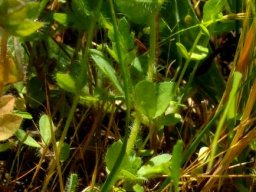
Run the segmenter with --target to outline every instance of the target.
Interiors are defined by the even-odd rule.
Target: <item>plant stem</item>
[[[56,165],[59,161],[59,155],[60,153],[69,128],[75,113],[77,106],[79,102],[80,94],[80,90],[78,90],[74,97],[74,99],[66,122],[56,151],[55,150],[56,158],[51,161],[50,168],[48,173],[48,177],[46,177],[43,187],[42,191],[45,191],[52,175],[55,169]],[[93,19],[88,30],[87,41],[85,49],[83,49],[82,53],[82,57],[81,61],[84,65],[81,70],[80,73],[82,75],[88,75],[89,73],[89,49],[91,45],[93,34],[97,19],[99,15],[100,14],[97,14]],[[98,13],[102,5],[103,1],[104,0],[100,0],[98,4],[96,9],[95,12]],[[57,168],[59,173],[60,171],[60,167],[58,166]]]
[[[187,58],[183,68],[182,69],[181,73],[178,80],[176,88],[180,87],[181,82],[184,76],[184,75],[189,63],[190,63],[191,59],[191,56],[194,50],[200,39],[202,35],[202,32],[200,31],[195,40],[189,53],[189,57]]]
[[[56,156],[54,160],[53,158],[50,163],[50,166],[49,171],[46,177],[42,188],[42,192],[46,191],[51,177],[52,177],[53,174],[57,163],[57,160],[59,160],[59,155],[61,151],[64,141],[64,140],[66,136],[74,115],[75,113],[76,108],[79,101],[79,94],[76,94],[74,98],[72,106],[69,112],[69,114],[62,133],[61,137],[59,141],[58,148],[55,152]]]
[[[113,186],[117,176],[118,171],[119,172],[121,164],[125,155],[127,146],[127,142],[129,135],[129,130],[130,110],[131,106],[130,105],[130,86],[131,86],[130,82],[130,78],[128,72],[128,68],[123,61],[121,50],[121,47],[118,35],[118,31],[117,20],[115,16],[115,12],[113,2],[112,0],[109,0],[110,5],[111,9],[111,13],[114,29],[114,35],[117,48],[117,53],[119,62],[121,67],[121,71],[124,82],[123,89],[124,87],[125,100],[126,104],[126,108],[125,129],[125,136],[123,140],[123,144],[119,155],[110,173],[102,187],[101,191],[105,191],[107,192],[111,190],[109,189]]]
[[[153,79],[155,71],[156,53],[156,42],[157,38],[156,25],[157,14],[154,14],[150,20],[149,22],[150,30],[150,45],[149,56],[148,69],[147,76],[147,80],[152,81],[153,81]]]
[[[211,168],[213,164],[213,160],[216,153],[217,144],[220,134],[223,129],[224,123],[226,119],[230,108],[234,100],[235,98],[236,100],[236,93],[239,87],[239,84],[242,78],[242,74],[239,72],[234,72],[233,81],[233,83],[232,88],[230,93],[229,98],[224,111],[222,115],[219,123],[216,130],[213,142],[212,143],[212,148],[209,161],[208,168],[209,169]]]
[[[138,133],[139,133],[140,127],[140,123],[141,125],[140,119],[138,115],[139,114],[136,114],[133,124],[133,126],[132,126],[128,141],[127,146],[126,153],[129,155],[131,152],[133,148],[134,148]]]

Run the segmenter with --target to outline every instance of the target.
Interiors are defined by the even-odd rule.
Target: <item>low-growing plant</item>
[[[0,168],[7,173],[4,177],[0,171],[0,191],[14,191],[22,181],[25,191],[173,191],[227,191],[226,187],[233,191],[253,191],[255,187],[255,100],[256,96],[255,65],[255,1],[210,0],[206,1],[194,0],[107,0],[75,0],[71,1],[59,0],[48,1],[2,0],[0,4],[0,23],[1,35],[0,66],[0,145],[1,160],[7,165]],[[239,39],[236,43],[230,43],[230,38]]]

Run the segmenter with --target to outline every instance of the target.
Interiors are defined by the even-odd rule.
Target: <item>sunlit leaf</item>
[[[185,46],[182,44],[178,42],[176,42],[176,45],[180,54],[185,58],[187,58],[185,59],[189,58],[189,55],[187,50]]]
[[[42,27],[43,27],[44,23],[40,22],[36,22],[28,20],[24,20],[26,21],[19,22],[19,24],[13,25],[9,25],[8,28],[8,32],[13,35],[25,37],[26,36],[28,36],[35,32]]]
[[[42,141],[47,145],[49,145],[51,141],[52,135],[52,130],[51,130],[53,127],[54,126],[49,116],[48,116],[44,114],[45,115],[42,115],[39,121],[39,126],[40,134],[42,138]]]
[[[120,82],[117,77],[116,73],[114,69],[111,65],[111,62],[104,56],[102,52],[98,51],[99,50],[92,49],[91,52],[92,59],[94,60],[96,65],[106,77],[108,77],[111,81],[122,94],[123,92],[123,90],[121,86]]]
[[[144,165],[138,170],[138,175],[144,177],[149,178],[156,177],[160,175],[166,174],[170,174],[170,168],[169,168],[171,164],[171,160],[172,156],[169,154],[163,154],[156,156],[151,159]]]
[[[2,114],[4,115],[0,115],[0,141],[6,140],[7,139],[14,135],[16,131],[17,131],[20,126],[22,122],[22,118],[19,116],[12,114]]]
[[[5,30],[12,35],[22,36],[22,37],[30,35],[35,32],[39,29],[44,25],[44,23],[35,21],[34,20],[37,15],[39,4],[38,2],[27,2],[16,0],[2,0],[0,3],[0,26]]]
[[[141,160],[139,157],[133,156],[128,156],[125,152],[125,154],[124,158],[120,167],[120,172],[119,170],[118,177],[121,178],[121,177],[124,178],[131,180],[144,180],[144,178],[142,177],[138,177],[137,174],[137,170],[140,168],[141,164]],[[123,143],[119,140],[111,145],[108,149],[105,158],[106,165],[107,167],[107,171],[111,171],[115,164],[115,162],[121,150]]]
[[[179,192],[179,187],[180,171],[182,159],[183,144],[182,140],[178,140],[173,149],[172,153],[172,157],[171,172],[171,178],[172,178],[174,182],[175,190],[177,192]]]
[[[194,60],[201,60],[207,57],[209,51],[207,47],[199,46],[201,45],[196,45],[196,47],[194,51],[191,55],[191,59]]]
[[[13,110],[15,102],[15,97],[11,95],[3,95],[5,96],[1,96],[0,99],[0,115],[8,113],[11,113]]]
[[[27,133],[23,130],[22,129],[18,129],[15,134],[15,135],[20,141],[29,146],[32,147],[40,148],[40,146],[36,141],[35,139],[34,139]]]
[[[115,0],[115,2],[119,10],[124,14],[133,22],[139,24],[147,24],[149,20],[149,19],[153,19],[152,16],[153,15],[158,12],[161,8],[163,3],[164,3],[164,0],[128,0],[130,1],[124,0]]]
[[[225,4],[227,3],[226,0],[207,0],[203,8],[203,21],[206,22],[208,21],[217,19],[221,14],[221,13],[224,9]]]
[[[200,26],[201,30],[203,33],[204,34],[209,37],[210,37],[210,34],[208,29],[202,24],[198,25]]]
[[[155,118],[163,114],[167,108],[171,100],[174,96],[173,89],[175,85],[173,82],[167,82],[155,83],[148,81],[145,80],[138,83],[135,87],[135,103],[136,109],[146,116],[151,119]]]
[[[22,111],[16,111],[15,109],[15,114],[23,118],[24,119],[31,119],[29,120],[33,119],[32,115],[30,113]]]
[[[54,13],[53,15],[53,19],[62,25],[66,27],[72,25],[74,23],[74,19],[72,15],[67,13]]]
[[[76,84],[74,79],[70,74],[64,73],[60,73],[60,72],[56,74],[56,80],[59,86],[66,91],[74,93],[78,92],[77,91]]]
[[[108,171],[111,171],[114,166],[114,165],[119,153],[120,153],[120,152],[123,144],[120,140],[118,141],[113,143],[108,149],[106,153],[105,160]],[[122,164],[120,167],[120,169],[124,168],[125,166],[129,164],[129,158],[127,154],[125,154]]]

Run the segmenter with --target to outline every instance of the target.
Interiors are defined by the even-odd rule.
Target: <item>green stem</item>
[[[196,63],[195,63],[192,71],[190,75],[186,86],[184,92],[185,97],[188,93],[189,91],[189,90],[191,87],[191,85],[194,79],[196,72],[201,61],[196,61]],[[209,40],[207,37],[202,44],[202,46],[206,47]]]
[[[66,136],[74,115],[75,113],[76,108],[79,100],[79,94],[76,94],[74,98],[74,100],[71,109],[70,109],[68,117],[64,127],[64,129],[62,133],[61,137],[59,141],[58,148],[55,152],[56,154],[56,159],[52,159],[50,163],[50,166],[49,171],[46,177],[42,188],[42,192],[46,191],[51,177],[52,177],[53,174],[58,160],[59,160],[59,155],[63,145],[64,141],[64,140]]]
[[[147,76],[147,80],[152,81],[153,81],[153,79],[155,71],[156,53],[156,41],[157,39],[156,34],[157,36],[156,27],[156,14],[154,14],[150,20],[149,22],[150,30],[150,45],[149,56],[148,69]]]
[[[180,31],[180,19],[178,5],[177,0],[175,0],[174,3],[174,10],[173,10],[175,14],[176,24],[175,31]],[[173,78],[174,81],[176,81],[182,65],[182,56],[179,54],[177,54],[177,62],[178,66]],[[181,42],[180,37],[180,33],[177,33],[176,36],[178,36],[174,39],[176,39],[176,42]],[[171,42],[170,43],[171,45]]]
[[[136,114],[134,122],[133,121],[133,126],[132,126],[128,141],[127,146],[126,153],[129,155],[133,149],[134,148],[138,133],[139,133],[140,129],[140,124],[141,124],[139,116]]]
[[[63,146],[64,141],[73,118],[78,104],[79,102],[80,94],[80,90],[78,90],[74,97],[74,99],[66,122],[58,145],[57,150],[55,150],[56,158],[51,161],[49,172],[48,171],[48,176],[46,177],[42,191],[45,191],[56,167],[56,165],[59,161],[59,155]],[[83,66],[80,73],[81,75],[85,75],[89,74],[89,51],[91,44],[93,36],[93,34],[97,19],[99,15],[100,14],[97,14],[93,19],[90,25],[87,35],[87,41],[85,49],[83,49],[82,53],[82,57],[81,62],[86,66]],[[98,4],[96,9],[95,12],[98,13],[102,6],[103,0],[101,0]],[[59,173],[60,171],[59,165],[57,168]]]
[[[123,85],[124,90],[126,106],[127,108],[126,112],[125,131],[125,135],[120,153],[110,173],[102,187],[101,191],[106,191],[106,192],[110,191],[110,189],[114,184],[116,180],[118,172],[119,172],[121,164],[125,155],[127,146],[127,142],[129,135],[129,130],[130,110],[131,106],[130,105],[130,94],[129,96],[130,90],[130,78],[128,72],[128,68],[125,64],[122,57],[120,41],[119,42],[118,31],[117,20],[116,20],[114,7],[113,2],[112,0],[109,0],[110,5],[111,9],[111,14],[113,22],[114,30],[114,35],[117,48],[117,53],[119,62],[121,67],[121,71],[124,82],[124,87]]]
[[[219,123],[218,124],[215,134],[212,144],[212,148],[209,161],[208,168],[209,169],[211,168],[213,164],[213,160],[216,153],[218,140],[220,136],[222,130],[223,132],[224,130],[224,124],[228,114],[229,111],[230,113],[230,109],[232,104],[236,98],[236,94],[239,87],[240,82],[242,78],[242,74],[239,72],[234,72],[233,79],[233,84],[230,93],[229,98],[224,111],[222,115]]]
[[[81,74],[87,74],[88,79],[90,81],[89,76],[90,78],[89,61],[89,49],[90,49],[93,38],[94,32],[95,27],[99,16],[100,10],[102,6],[103,0],[99,1],[99,2],[95,11],[96,14],[97,12],[97,15],[91,20],[90,25],[88,30],[86,40],[87,38],[86,45],[85,49],[83,49],[82,54],[82,62],[85,66],[81,68],[83,70]],[[91,83],[89,83],[88,82],[89,92],[92,93],[92,90]]]
[[[191,56],[193,52],[201,37],[203,33],[199,32],[199,33],[196,38],[189,53],[189,57],[187,58],[183,68],[182,69],[181,73],[178,80],[176,88],[180,87],[181,82],[184,76],[186,70],[191,60]]]

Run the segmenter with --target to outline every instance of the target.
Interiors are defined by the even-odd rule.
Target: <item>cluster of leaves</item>
[[[32,176],[32,180],[28,187],[33,187],[44,161],[48,162],[40,191],[54,190],[65,191],[76,191],[79,181],[78,176],[91,184],[89,191],[99,187],[103,191],[134,191],[139,192],[152,189],[162,191],[184,191],[189,188],[193,175],[204,174],[204,169],[218,175],[224,173],[232,162],[240,163],[249,159],[238,156],[243,148],[248,153],[255,151],[253,140],[256,133],[250,129],[255,121],[253,107],[255,103],[255,65],[247,66],[245,61],[252,62],[254,45],[245,44],[240,55],[239,48],[228,82],[225,82],[214,60],[216,54],[214,48],[209,44],[211,38],[233,30],[239,32],[241,27],[237,13],[240,5],[230,0],[209,0],[202,4],[202,9],[195,10],[189,0],[114,0],[105,0],[40,1],[0,0],[0,25],[2,32],[1,42],[0,81],[0,125],[0,152],[11,150],[18,144],[32,147],[39,155],[36,169]],[[96,158],[95,169],[92,178],[87,178],[82,174],[78,175],[79,170],[73,168],[81,159],[85,165],[85,155],[89,144],[94,148],[101,144],[102,151],[94,151]],[[255,22],[246,17],[247,12],[254,13],[255,3],[250,3],[244,15],[244,30],[252,34],[256,30],[252,27]],[[221,143],[220,136],[228,137],[226,146],[239,146],[228,150],[219,162],[215,156],[228,148],[216,146]],[[206,116],[202,123],[190,123],[194,119],[187,116],[194,114],[199,109],[188,101],[205,108],[196,115]],[[213,189],[213,183],[217,181],[212,178],[207,181],[198,179],[196,188]],[[183,175],[190,175],[189,186],[180,182]],[[240,40],[254,42],[254,36],[246,35]],[[213,162],[226,163],[221,168],[213,166]],[[26,79],[21,79],[22,69],[26,67]],[[236,188],[242,189],[246,187],[242,181]],[[122,113],[126,113],[124,121],[118,118]],[[107,148],[106,153],[101,157],[97,156]],[[201,101],[206,101],[210,104],[204,107]],[[11,137],[15,135],[18,140],[14,143]],[[246,27],[246,22],[252,26],[249,31]],[[4,93],[16,93],[17,99],[13,96]],[[150,188],[156,181],[161,184]],[[103,183],[101,179],[102,172],[105,176]],[[99,142],[104,136],[105,144]],[[191,131],[184,130],[187,125]],[[91,128],[86,131],[82,126]],[[23,155],[20,150],[16,155]],[[170,139],[176,141],[172,145]],[[16,164],[14,159],[12,166]]]

